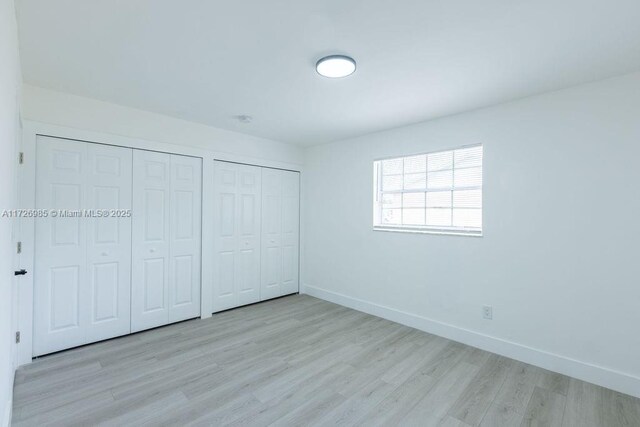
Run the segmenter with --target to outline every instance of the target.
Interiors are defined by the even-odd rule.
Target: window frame
[[[482,143],[478,143],[452,148],[426,152],[373,159],[373,231],[410,233],[482,237],[484,233],[484,147]],[[382,224],[381,219],[383,207],[382,202],[383,194],[425,193],[434,192],[451,191],[451,211],[453,216],[453,199],[455,191],[468,191],[470,190],[481,190],[481,199],[480,208],[468,208],[480,210],[481,224],[479,228],[473,227],[424,225]],[[427,156],[436,154],[466,149],[481,147],[482,155],[480,166],[474,166],[459,168],[455,168],[455,157],[450,169],[441,169],[440,171],[452,170],[452,186],[447,188],[427,189],[429,184],[425,183],[425,188],[404,190],[406,189],[381,191],[382,186],[383,174],[381,169],[383,161],[387,160],[404,159],[416,156]],[[481,185],[457,188],[454,186],[455,170],[477,168],[481,168]],[[428,163],[425,172],[429,176]],[[401,175],[405,175],[404,168]],[[425,213],[427,208],[425,204]]]

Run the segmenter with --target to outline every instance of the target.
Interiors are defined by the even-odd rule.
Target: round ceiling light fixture
[[[342,55],[332,55],[321,58],[316,64],[316,69],[319,74],[325,77],[332,78],[339,78],[348,76],[354,73],[356,69],[356,63],[354,59],[350,57]]]

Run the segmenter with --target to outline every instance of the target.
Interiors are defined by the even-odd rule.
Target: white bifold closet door
[[[131,191],[132,153],[131,149],[39,136],[37,140],[36,208],[53,211],[48,216],[35,219],[34,329],[34,356],[130,333],[131,220],[127,217],[93,217],[83,210],[111,209],[131,210]]]
[[[133,156],[133,262],[132,273],[131,330],[133,332],[199,316],[200,312],[200,276],[201,230],[201,159],[162,153],[135,150]]]
[[[219,161],[214,162],[214,202],[215,206],[214,227],[214,257],[213,312],[260,301],[260,278],[261,196],[261,168],[257,167]]]
[[[261,262],[261,299],[263,300],[298,292],[299,288],[299,202],[299,172],[262,168],[262,239]]]

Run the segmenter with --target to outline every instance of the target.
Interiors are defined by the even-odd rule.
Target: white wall
[[[216,128],[145,111],[60,92],[54,91],[24,84],[23,89],[23,119],[80,129],[154,141],[192,146],[209,150],[287,163],[300,164],[303,158],[303,149],[297,146]]]
[[[640,396],[640,127],[640,74],[633,74],[441,119],[312,148],[306,152],[304,205],[305,209],[304,278],[306,292],[395,319],[469,343]],[[476,143],[484,143],[484,238],[372,232],[372,161],[377,158],[451,148]],[[482,320],[481,305],[493,305],[493,321]]]
[[[15,15],[13,0],[0,0],[0,198],[0,211],[16,208],[14,188],[17,162],[16,145],[19,135],[18,117],[19,113],[18,98],[21,83]],[[0,421],[1,425],[8,425],[10,416],[14,373],[15,349],[14,339],[15,325],[15,297],[13,276],[14,256],[12,233],[12,220],[0,217]]]

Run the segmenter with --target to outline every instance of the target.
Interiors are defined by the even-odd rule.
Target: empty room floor
[[[207,425],[317,425],[512,426],[526,425],[589,426],[640,426],[640,400],[616,392],[471,347],[308,296],[294,295],[213,315],[211,319],[189,321],[48,356],[18,370],[15,382],[14,425]]]

